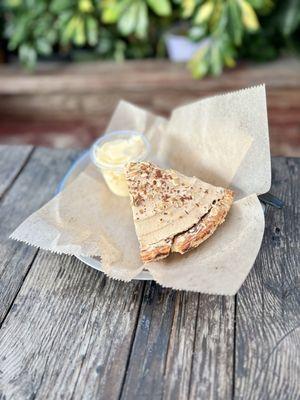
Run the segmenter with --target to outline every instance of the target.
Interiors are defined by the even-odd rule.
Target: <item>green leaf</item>
[[[217,1],[214,6],[214,8],[209,20],[209,27],[211,32],[215,32],[220,36],[225,29],[226,23],[226,9],[225,2],[221,1]]]
[[[74,16],[70,18],[65,27],[62,28],[61,38],[61,42],[64,46],[65,45],[72,41],[73,38],[75,34],[77,23],[77,16]]]
[[[235,59],[230,55],[229,54],[225,54],[224,57],[224,62],[227,67],[231,68],[235,67],[236,63]]]
[[[210,17],[214,9],[214,5],[213,1],[209,0],[210,1],[206,1],[203,5],[202,4],[199,8],[196,14],[194,23],[195,22],[197,24],[201,24],[207,21]]]
[[[50,11],[56,14],[58,14],[72,7],[72,0],[52,0],[50,3]]]
[[[5,2],[5,6],[12,8],[16,8],[20,6],[22,4],[22,0],[6,0]]]
[[[248,0],[248,1],[254,9],[259,11],[260,14],[266,14],[271,11],[274,6],[274,0]]]
[[[58,40],[58,34],[57,30],[48,30],[45,34],[45,36],[44,34],[46,40],[52,45]]]
[[[183,10],[182,14],[183,18],[190,18],[193,13],[195,9],[196,5],[196,0],[182,0],[182,10]]]
[[[223,66],[221,58],[220,48],[219,47],[220,45],[218,41],[217,41],[213,43],[210,50],[210,68],[213,75],[218,76],[221,74],[222,70],[222,66]]]
[[[94,46],[97,44],[98,40],[98,24],[96,19],[90,16],[86,18],[86,27],[87,39],[88,43],[90,46]]]
[[[113,43],[111,39],[104,37],[100,37],[96,50],[100,55],[105,55],[111,51],[113,47]]]
[[[155,13],[160,16],[167,16],[171,15],[171,5],[169,0],[147,0],[147,2],[149,6],[154,12]]]
[[[198,41],[203,38],[206,33],[206,31],[205,27],[201,26],[195,26],[191,28],[188,33],[189,38],[194,41]]]
[[[30,9],[35,10],[35,7],[37,7],[44,4],[42,3],[44,2],[33,0],[27,0],[25,1],[23,0],[23,3],[25,3],[27,8]]]
[[[148,27],[148,10],[146,4],[142,2],[138,2],[138,14],[137,18],[135,31],[136,35],[139,39],[145,39],[147,33]]]
[[[34,69],[36,62],[37,58],[37,54],[36,51],[32,45],[25,43],[19,47],[19,55],[21,63],[27,68],[31,70]]]
[[[226,66],[230,68],[234,67],[236,63],[235,60],[236,54],[235,50],[233,46],[233,42],[228,34],[222,36],[222,42],[220,48],[221,55],[223,62]]]
[[[18,23],[14,25],[12,31],[12,35],[9,41],[9,45],[8,46],[9,50],[15,50],[22,42],[26,41],[28,29],[29,25],[31,21],[29,14],[25,14],[18,18]]]
[[[55,31],[54,23],[54,19],[52,15],[49,13],[44,13],[42,17],[39,16],[39,17],[34,20],[34,23],[32,29],[33,32],[35,37],[43,37],[50,31]]]
[[[197,79],[201,79],[202,78],[207,74],[209,69],[208,62],[204,59],[196,63],[197,62],[192,63],[191,60],[188,65],[193,77]]]
[[[240,45],[242,40],[243,32],[243,27],[241,17],[241,11],[236,2],[236,0],[229,0],[228,3],[228,32],[233,41],[236,45]]]
[[[239,5],[241,9],[242,15],[242,19],[243,23],[247,30],[251,31],[255,31],[259,28],[259,24],[258,19],[255,12],[253,8],[249,2],[245,0],[239,0]]]
[[[192,74],[194,78],[199,79],[200,79],[205,76],[208,72],[209,68],[208,59],[209,48],[209,44],[208,41],[205,45],[201,46],[201,48],[195,52],[193,56],[189,62],[188,63],[188,67]]]
[[[287,0],[283,9],[282,10],[281,15],[281,19],[282,23],[280,29],[284,36],[288,36],[292,34],[300,24],[300,8],[299,1],[297,0]]]
[[[91,0],[79,0],[79,5],[78,3],[79,9],[79,11],[82,13],[91,13],[94,9],[94,8],[93,4]]]
[[[86,40],[84,25],[84,21],[83,18],[77,17],[77,22],[74,37],[74,43],[78,46],[82,46],[85,44]]]
[[[49,42],[43,38],[41,38],[36,41],[36,49],[39,54],[43,55],[47,55],[51,54],[52,50],[52,48]]]
[[[135,31],[135,29],[137,18],[138,12],[139,10],[138,3],[132,3],[123,13],[121,17],[118,22],[118,28],[121,34],[125,36],[127,36]]]
[[[123,61],[125,57],[125,53],[126,45],[123,41],[119,40],[116,43],[114,55],[114,59],[118,62]]]
[[[112,24],[117,22],[123,10],[125,2],[121,3],[117,0],[105,0],[101,2],[102,17],[101,15],[102,22],[106,23],[107,24]]]

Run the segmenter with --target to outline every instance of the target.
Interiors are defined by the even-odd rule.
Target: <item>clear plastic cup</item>
[[[129,195],[126,181],[124,173],[124,167],[128,162],[135,161],[137,162],[146,160],[150,152],[150,144],[146,137],[142,134],[134,131],[114,131],[116,132],[107,133],[93,144],[90,151],[91,159],[95,166],[100,169],[107,185],[114,194],[125,197]]]

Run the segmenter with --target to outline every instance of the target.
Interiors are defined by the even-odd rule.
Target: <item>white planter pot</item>
[[[166,34],[165,41],[167,49],[168,55],[171,61],[176,62],[187,62],[197,50],[201,48],[204,44],[205,40],[198,42],[194,42],[185,36],[183,36],[172,34]]]

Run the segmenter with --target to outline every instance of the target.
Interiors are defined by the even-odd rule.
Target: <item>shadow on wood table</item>
[[[180,399],[290,399],[299,399],[300,383],[299,232],[299,159],[273,158],[273,193],[285,201],[286,207],[280,211],[268,207],[266,213],[266,229],[263,243],[254,267],[236,297],[214,296],[163,289],[153,282],[137,282],[125,283],[108,279],[101,273],[91,269],[73,257],[53,254],[9,240],[8,236],[21,221],[53,196],[56,186],[77,154],[74,150],[49,150],[41,148],[1,146],[0,151],[0,323],[0,399],[7,399]]]

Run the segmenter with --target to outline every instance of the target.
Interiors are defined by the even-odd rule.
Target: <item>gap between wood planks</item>
[[[60,162],[61,151],[57,150],[53,150],[30,148],[22,146],[0,146],[0,151],[3,156],[0,174],[4,177],[4,184],[2,184],[1,193],[0,204],[2,208],[2,215],[6,215],[6,219],[2,221],[1,244],[3,240],[3,251],[10,249],[6,257],[11,254],[1,267],[0,274],[3,280],[8,287],[13,280],[12,273],[7,272],[6,266],[9,266],[10,261],[18,263],[22,260],[18,258],[18,254],[22,257],[22,249],[28,260],[26,268],[22,270],[20,275],[15,282],[10,293],[5,289],[3,293],[3,304],[1,304],[0,327],[8,315],[25,280],[29,273],[38,253],[38,249],[7,239],[9,235],[22,220],[32,212],[33,212],[52,196],[58,180],[65,171],[64,166],[68,167],[75,155],[76,151],[67,151],[67,157]],[[40,184],[44,181],[39,191],[41,195],[30,204],[26,202],[30,201],[32,195],[30,190],[25,190],[24,185],[28,185],[28,179],[33,179],[33,187],[38,189]],[[25,195],[25,202],[17,213],[15,214],[19,210],[17,202],[19,201],[18,196],[19,191]],[[53,177],[45,182],[45,177],[49,176],[53,171],[47,167],[52,158],[55,162],[53,172]],[[46,161],[48,152],[50,152],[50,157],[46,166],[43,161],[46,154]],[[34,172],[34,168],[40,168],[41,173],[36,176]],[[14,260],[14,254],[17,254],[17,258]],[[15,253],[17,249],[21,250]],[[12,217],[10,220],[10,213]]]
[[[32,147],[28,154],[25,158],[23,162],[20,166],[20,167],[16,173],[12,178],[12,179],[9,183],[9,184],[0,194],[0,205],[6,195],[13,186],[15,182],[18,178],[28,163],[35,150],[35,147]]]
[[[82,357],[81,363],[77,377],[72,393],[71,398],[74,398],[74,396],[78,383],[82,368],[83,368],[84,362],[86,358],[86,354]],[[95,297],[93,300],[93,304],[91,308],[84,333],[84,337],[87,333],[87,328],[88,328],[92,313],[93,310],[95,305]],[[92,336],[93,335],[90,335],[87,346],[87,348],[89,348]],[[42,381],[41,382],[42,384]]]
[[[38,254],[40,250],[38,249],[37,249],[34,255],[32,260],[28,266],[28,268],[23,278],[19,287],[8,308],[1,321],[0,322],[0,330],[11,310],[20,291],[25,281]]]
[[[3,191],[0,195],[0,206],[4,199],[11,189],[16,181],[23,171],[26,165],[27,165],[35,150],[34,146],[29,152],[24,161],[17,172],[12,179],[9,184]],[[28,269],[25,274],[21,282],[21,284],[11,302],[6,312],[3,317],[0,321],[0,330],[5,320],[10,312],[15,300],[18,295],[25,280],[34,262],[39,251],[39,249],[37,249],[30,264],[29,263]]]
[[[194,355],[196,347],[196,334],[198,322],[199,310],[199,298],[200,294],[198,294],[197,299],[197,306],[196,317],[194,334],[193,349],[193,351],[191,361],[191,372],[193,369],[194,359]],[[190,394],[192,378],[192,372],[190,375],[188,393],[188,398],[190,398]]]
[[[236,365],[236,339],[237,325],[236,321],[237,311],[237,298],[238,294],[237,293],[234,297],[234,312],[233,331],[233,352],[232,371],[232,399],[234,400],[235,398],[235,385]]]
[[[125,370],[122,381],[118,398],[118,400],[121,400],[126,379],[126,376],[129,364],[135,339],[138,325],[139,319],[141,312],[141,311],[143,300],[145,290],[146,282],[143,282],[142,291],[142,293],[140,299],[140,303],[139,305],[135,323],[133,333],[132,335],[127,358]]]
[[[236,326],[237,334],[236,340],[235,379],[235,399],[243,399],[262,398],[299,399],[299,338],[300,315],[299,310],[299,289],[299,251],[299,181],[300,163],[299,159],[287,158],[272,159],[272,193],[284,200],[285,206],[281,211],[270,207],[267,208],[265,233],[262,246],[257,258],[255,265],[239,292],[237,306],[238,310]]]

